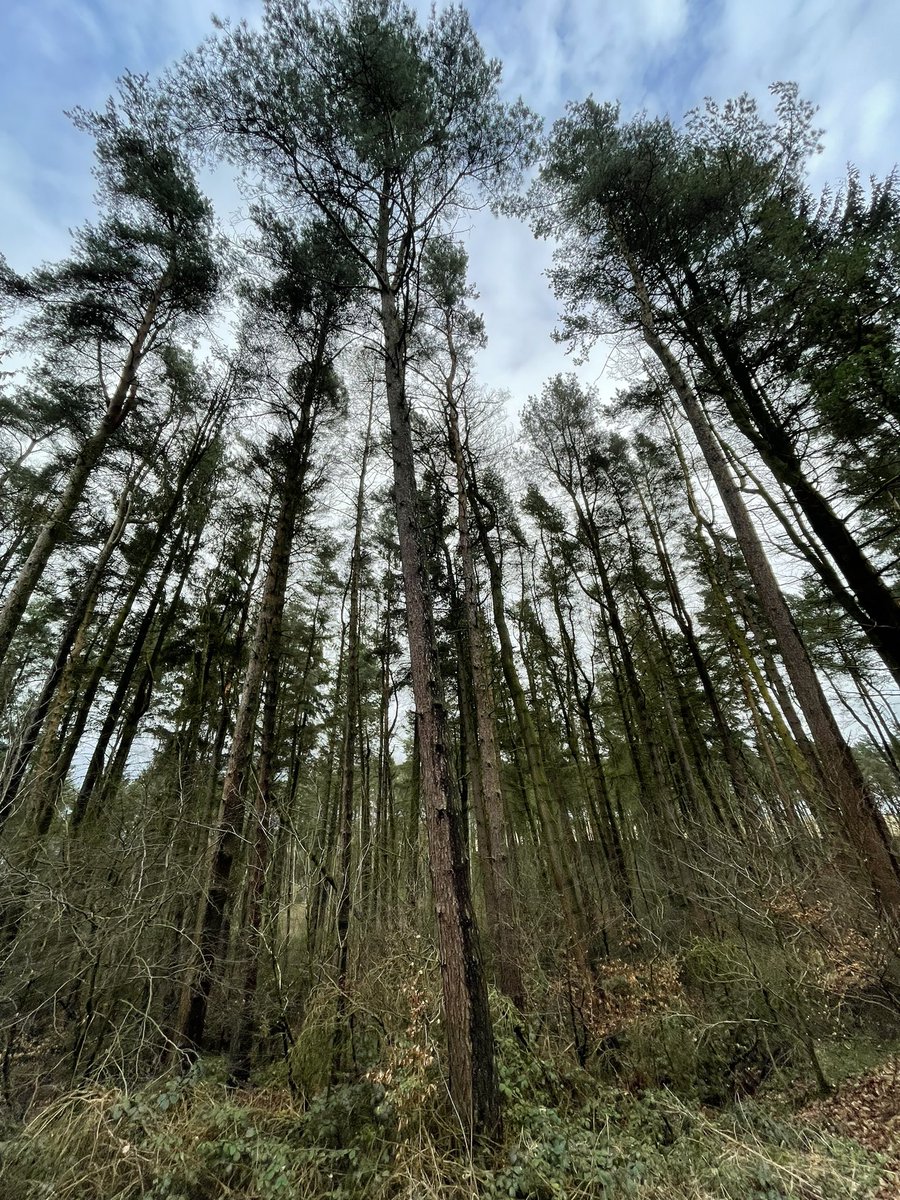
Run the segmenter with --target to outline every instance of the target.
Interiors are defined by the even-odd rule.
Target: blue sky
[[[827,147],[816,165],[816,183],[838,179],[850,159],[865,173],[885,174],[900,158],[900,2],[896,0],[601,0],[476,0],[469,9],[487,50],[503,60],[509,94],[520,94],[549,120],[560,114],[566,100],[594,96],[620,100],[626,113],[641,109],[678,116],[709,94],[719,99],[746,91],[762,97],[772,80],[797,79],[804,94],[820,105]],[[69,230],[91,215],[91,140],[70,127],[63,110],[78,105],[101,105],[122,69],[155,72],[210,31],[209,13],[254,20],[261,8],[256,0],[0,0],[0,249],[20,271],[67,253]],[[476,217],[468,234],[473,280],[479,289],[490,340],[480,371],[488,386],[510,388],[516,406],[552,372],[567,365],[561,349],[550,342],[556,307],[540,275],[549,260],[549,248],[534,243],[528,230],[510,220],[498,221],[486,215]],[[585,370],[606,389],[613,386],[605,354],[598,354]],[[233,215],[234,191],[212,189],[223,220]]]

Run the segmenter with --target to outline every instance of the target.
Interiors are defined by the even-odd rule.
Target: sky
[[[566,102],[587,96],[620,101],[625,116],[641,110],[678,119],[707,95],[720,100],[746,91],[763,100],[772,81],[797,80],[803,95],[820,106],[820,124],[826,131],[824,152],[816,162],[813,183],[838,182],[849,160],[865,174],[885,175],[900,158],[900,2],[896,0],[592,0],[472,0],[469,12],[487,51],[504,62],[504,90],[511,99],[519,94],[549,122],[562,114]],[[0,250],[20,272],[67,254],[70,231],[92,213],[91,140],[70,125],[65,109],[101,106],[122,70],[156,73],[211,31],[210,15],[258,20],[260,0],[0,0]],[[477,214],[466,231],[472,279],[479,292],[489,338],[478,372],[486,387],[509,390],[514,410],[554,372],[572,367],[562,348],[551,341],[558,308],[542,274],[550,261],[550,246],[535,241],[524,224]],[[580,373],[607,394],[615,388],[615,366],[606,352],[597,352]],[[226,226],[236,214],[237,193],[214,182],[210,193]]]

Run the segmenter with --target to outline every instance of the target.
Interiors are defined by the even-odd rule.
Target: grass
[[[0,1191],[5,1200],[217,1200],[240,1197],[253,1200],[462,1200],[466,1198],[533,1200],[865,1200],[890,1196],[885,1157],[800,1118],[781,1103],[748,1100],[714,1111],[664,1088],[633,1095],[596,1081],[583,1072],[561,1073],[559,1067],[501,1039],[506,1117],[504,1145],[476,1156],[461,1151],[441,1104],[439,1064],[428,1056],[402,1071],[380,1070],[378,1083],[369,1078],[325,1092],[304,1108],[278,1085],[231,1092],[217,1076],[215,1063],[199,1064],[188,1076],[163,1078],[135,1093],[96,1086],[66,1094],[34,1115],[1,1146]]]
[[[123,1085],[125,1067],[35,1105],[24,1122],[8,1123],[0,1149],[0,1197],[5,1200],[424,1200],[888,1200],[900,1194],[900,1120],[894,1070],[898,1046],[886,1014],[874,1023],[866,995],[827,1007],[817,986],[800,993],[780,960],[767,961],[764,988],[743,944],[694,940],[679,963],[608,963],[593,989],[570,978],[568,987],[535,988],[534,1015],[526,1022],[499,994],[493,997],[498,1073],[504,1108],[503,1143],[476,1151],[464,1144],[447,1100],[436,970],[414,963],[364,979],[354,1010],[357,1070],[337,1087],[326,1087],[333,1025],[333,996],[312,997],[289,1063],[269,1063],[246,1090],[228,1090],[223,1065],[212,1058],[138,1086]],[[836,1092],[818,1100],[807,1042],[814,1038],[817,1059]],[[576,1012],[583,1023],[581,1062],[571,1032]],[[390,1021],[366,1019],[369,1012],[390,1014]]]

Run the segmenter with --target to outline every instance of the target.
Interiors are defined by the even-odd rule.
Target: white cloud
[[[897,125],[900,114],[896,84],[896,49],[900,41],[900,7],[888,0],[858,0],[836,5],[823,0],[754,0],[724,0],[708,33],[708,58],[696,82],[719,97],[745,90],[760,95],[772,80],[796,79],[804,95],[820,106],[821,122],[826,131],[825,153],[816,165],[816,182],[839,175],[848,160],[856,161],[864,172],[886,173],[900,154]]]
[[[821,105],[821,122],[827,128],[826,151],[816,165],[816,182],[839,178],[848,159],[856,161],[863,173],[885,173],[900,155],[900,100],[895,59],[900,39],[900,5],[891,0],[630,0],[471,0],[472,19],[489,52],[504,60],[504,85],[509,95],[520,95],[552,121],[568,101],[592,92],[599,98],[621,98],[626,114],[645,107],[677,117],[709,93],[722,99],[746,90],[761,97],[772,80],[796,79],[807,96]],[[74,104],[99,105],[123,69],[154,72],[207,34],[211,8],[226,17],[255,19],[262,5],[257,0],[0,0],[0,39],[7,61],[0,79],[0,247],[20,269],[65,251],[68,226],[78,224],[90,213],[90,144],[70,127],[61,110]],[[490,343],[480,371],[489,387],[510,387],[518,400],[539,389],[546,374],[572,365],[550,338],[557,310],[543,275],[550,248],[535,244],[527,228],[480,214],[473,219],[469,242],[472,275],[481,292]],[[224,218],[235,210],[235,190],[216,179],[211,190]],[[592,380],[604,371],[605,356],[601,350],[583,371]],[[600,382],[609,390],[614,372],[607,366]],[[416,0],[419,10],[426,14],[430,0]]]
[[[688,18],[688,6],[685,0],[642,0],[639,6],[645,27],[654,33],[657,41],[664,44],[672,41],[684,32]]]

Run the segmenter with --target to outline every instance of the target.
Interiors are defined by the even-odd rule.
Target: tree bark
[[[331,1079],[335,1082],[345,1065],[348,1031],[346,1027],[349,1003],[349,936],[352,901],[352,862],[356,742],[358,729],[357,716],[360,703],[359,659],[360,655],[360,607],[362,540],[365,500],[365,485],[370,446],[373,406],[370,402],[356,497],[354,532],[350,563],[345,705],[343,719],[339,805],[339,828],[340,864],[336,917],[337,941],[337,978],[338,992],[331,1052]]]
[[[470,521],[465,464],[455,390],[456,354],[449,317],[446,328],[451,364],[445,390],[445,404],[451,452],[456,473],[458,553],[462,570],[465,637],[464,644],[472,686],[473,730],[476,740],[472,749],[478,775],[476,797],[483,809],[484,845],[480,845],[480,858],[489,881],[487,888],[491,901],[492,917],[491,940],[499,987],[520,1010],[524,1008],[525,993],[514,898],[509,876],[509,853],[494,715],[494,703],[484,640],[483,622],[469,528]]]
[[[405,384],[405,334],[394,291],[384,283],[380,293],[387,400],[390,420],[395,506],[405,597],[413,690],[419,734],[422,792],[425,804],[432,888],[438,931],[444,1008],[448,1045],[450,1095],[464,1130],[491,1137],[499,1134],[501,1120],[492,1026],[471,892],[466,836],[455,799],[450,769],[443,684],[440,676],[430,583],[426,570],[419,511],[410,415]],[[381,266],[386,281],[386,219],[385,215]]]

